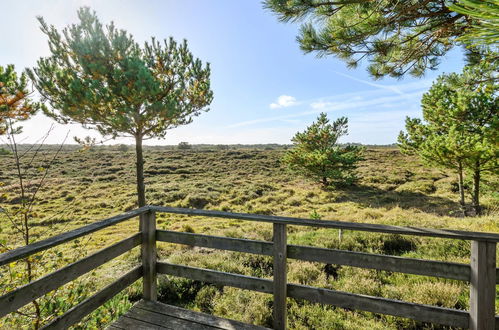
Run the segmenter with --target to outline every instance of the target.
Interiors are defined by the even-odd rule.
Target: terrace
[[[154,206],[148,206],[106,219],[0,255],[0,266],[28,257],[39,252],[133,218],[139,217],[139,231],[132,236],[6,294],[0,297],[0,317],[15,311],[36,299],[70,282],[139,245],[141,249],[141,263],[111,284],[52,321],[45,329],[65,329],[76,323],[137,280],[142,279],[143,285],[142,299],[117,321],[108,327],[114,329],[262,329],[260,327],[164,304],[157,302],[157,274],[164,274],[192,279],[203,282],[273,294],[273,329],[286,329],[286,298],[291,298],[350,309],[389,315],[454,327],[486,330],[499,328],[499,317],[495,315],[495,300],[496,286],[499,282],[499,271],[496,267],[496,246],[499,241],[499,234],[490,233],[392,226],[373,224],[318,220]],[[469,311],[415,303],[288,283],[286,273],[287,258],[434,277],[469,282],[470,288]],[[307,226],[391,234],[421,236],[472,241],[470,264],[455,263],[294,245],[287,244],[287,226]],[[273,257],[273,279],[253,277],[168,263],[157,259],[156,242],[165,242],[263,255]],[[157,212],[273,223],[273,241],[259,241],[155,229]]]

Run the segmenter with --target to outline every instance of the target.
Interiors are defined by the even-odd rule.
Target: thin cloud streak
[[[348,100],[341,102],[331,103],[326,106],[317,108],[314,109],[293,114],[269,117],[245,121],[226,126],[229,128],[233,128],[247,126],[256,124],[287,120],[301,117],[322,112],[329,112],[342,110],[346,110],[354,108],[361,109],[366,107],[370,107],[378,105],[385,106],[389,106],[396,102],[405,101],[409,98],[418,98],[422,96],[423,91],[416,91],[416,92],[400,94],[393,96],[382,96],[377,98],[366,100],[360,100],[356,101]]]
[[[384,89],[389,90],[401,95],[405,95],[406,94],[397,87],[398,86],[392,85],[387,85],[377,84],[366,80],[360,79],[350,75],[336,71],[332,71],[337,74],[345,77],[351,80],[355,81],[371,86],[381,89]]]

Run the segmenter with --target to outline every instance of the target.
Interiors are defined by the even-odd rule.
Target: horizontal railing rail
[[[141,265],[133,269],[117,280],[50,322],[45,329],[64,329],[77,322],[140,278],[143,278],[143,299],[157,300],[157,273],[183,277],[204,282],[273,294],[274,298],[273,311],[275,329],[286,329],[286,297],[345,308],[408,318],[423,322],[428,322],[457,327],[488,330],[499,326],[499,317],[495,317],[495,285],[499,283],[499,270],[496,266],[496,244],[499,240],[499,234],[450,230],[392,226],[386,225],[249,214],[155,206],[146,206],[65,233],[0,255],[0,266],[13,262],[58,245],[135,217],[140,217],[140,232],[134,235],[10,292],[0,297],[0,317],[17,310],[30,302],[96,268],[139,245],[141,246]],[[286,264],[288,258],[307,261],[372,269],[470,282],[470,310],[467,311],[415,303],[288,283]],[[421,236],[472,241],[471,262],[466,264],[306,246],[287,244],[287,229],[288,225],[317,227],[391,234]],[[273,258],[273,279],[260,278],[157,261],[156,242],[163,242],[269,256]],[[156,229],[156,216],[158,212],[184,215],[234,219],[272,223],[274,232],[272,242]]]
[[[287,258],[296,259],[306,261],[317,262],[396,272],[437,277],[465,281],[470,281],[470,266],[465,264],[409,258],[368,253],[293,245],[287,245]],[[214,236],[199,234],[161,230],[157,230],[156,236],[158,241],[225,250],[272,256],[273,254],[273,244],[272,242]],[[497,281],[499,284],[499,276],[497,276]]]
[[[293,298],[344,308],[353,309],[408,318],[424,322],[429,322],[464,328],[468,327],[469,317],[468,313],[464,311],[427,305],[405,302],[396,300],[337,291],[295,284],[287,284],[287,296]],[[265,279],[217,271],[162,262],[158,262],[157,267],[158,273],[187,278],[194,280],[266,293],[272,293],[274,289],[273,280]]]
[[[152,211],[186,215],[224,218],[273,223],[273,242],[221,237],[191,233],[181,233],[163,230],[156,230],[156,240],[172,243],[273,256],[273,280],[257,278],[211,270],[157,262],[157,272],[212,283],[274,294],[273,312],[275,329],[286,329],[286,296],[339,307],[409,318],[419,321],[436,323],[449,326],[477,329],[494,329],[499,326],[499,317],[495,317],[495,286],[499,281],[499,271],[496,267],[496,244],[499,240],[499,234],[451,230],[393,226],[385,225],[308,219],[204,210],[151,206]],[[287,258],[390,271],[411,274],[437,277],[470,282],[470,310],[466,311],[363,295],[286,283],[286,262]],[[394,234],[465,240],[472,240],[471,263],[466,264],[410,258],[294,245],[287,244],[287,225],[306,226]]]
[[[67,283],[87,273],[109,261],[139,245],[142,237],[139,233],[135,235],[73,263],[45,276],[19,288],[0,297],[0,317],[14,311],[53,290],[58,288]]]
[[[143,273],[142,266],[137,266],[114,282],[104,288],[98,292],[72,308],[62,315],[56,318],[42,329],[66,329],[70,326],[78,322],[83,318],[125,289],[142,277]]]
[[[340,229],[395,234],[444,238],[480,241],[485,241],[499,243],[499,234],[482,232],[474,232],[454,230],[408,227],[363,223],[328,220],[319,220],[277,216],[226,212],[210,210],[179,208],[159,206],[149,206],[150,211],[197,216],[235,219],[278,224],[289,225],[309,226],[336,229]]]
[[[110,218],[81,227],[47,239],[24,246],[2,254],[0,254],[0,266],[4,265],[29,256],[75,239],[124,221],[136,217],[149,211],[149,207],[143,207]]]
[[[143,233],[139,232],[131,236],[53,272],[0,296],[0,318],[15,311],[42,296],[68,283],[127,252],[143,243]],[[148,207],[144,207],[78,228],[50,238],[0,254],[0,266],[8,264],[70,241],[124,221],[150,212]],[[77,322],[143,276],[143,265],[136,267],[119,279],[72,308],[64,314],[54,319],[43,328],[56,329],[65,329]]]

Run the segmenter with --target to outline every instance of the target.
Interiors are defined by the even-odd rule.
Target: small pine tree
[[[403,152],[412,152],[418,154],[425,162],[457,170],[459,178],[460,194],[460,202],[464,211],[463,171],[469,170],[473,177],[472,203],[476,214],[481,214],[481,208],[479,198],[480,193],[481,173],[486,172],[497,173],[499,168],[498,160],[499,156],[499,119],[498,112],[499,106],[498,87],[494,80],[497,70],[497,64],[482,63],[478,66],[467,67],[461,74],[454,73],[441,75],[422,99],[423,116],[424,120],[407,118],[406,123],[407,133],[401,132],[399,136],[399,144]]]
[[[348,119],[344,117],[339,118],[331,124],[328,119],[326,113],[321,113],[316,121],[303,132],[299,132],[292,138],[293,148],[287,151],[283,160],[291,169],[305,176],[313,179],[319,182],[325,187],[334,184],[351,184],[356,180],[355,171],[358,161],[362,159],[363,147],[351,145],[343,146],[338,145],[338,139],[342,136],[346,135],[348,131]]]
[[[186,41],[178,43],[172,38],[160,42],[154,38],[140,46],[125,30],[117,29],[113,23],[105,26],[100,22],[96,14],[88,8],[81,8],[78,12],[80,23],[68,26],[60,32],[53,26],[49,26],[40,16],[41,31],[48,37],[51,55],[38,60],[36,68],[27,71],[44,100],[51,106],[45,113],[62,123],[74,122],[98,130],[102,135],[113,137],[126,136],[135,138],[138,206],[146,205],[144,173],[143,140],[151,138],[164,138],[167,130],[192,122],[193,118],[208,110],[213,97],[210,85],[210,64],[204,64],[190,52]]]

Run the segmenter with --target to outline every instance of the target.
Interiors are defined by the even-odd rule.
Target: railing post
[[[469,327],[473,330],[491,330],[495,329],[495,321],[496,267],[496,243],[483,241],[472,241],[471,252],[471,268],[470,291],[470,322]]]
[[[282,330],[286,329],[287,309],[286,301],[287,293],[287,236],[286,225],[274,223],[273,226],[273,294],[274,298],[273,305],[273,309],[274,329]]]
[[[157,301],[157,285],[156,262],[157,253],[156,250],[156,220],[154,211],[148,211],[140,216],[140,226],[142,233],[141,255],[143,271],[143,298],[146,300]]]

